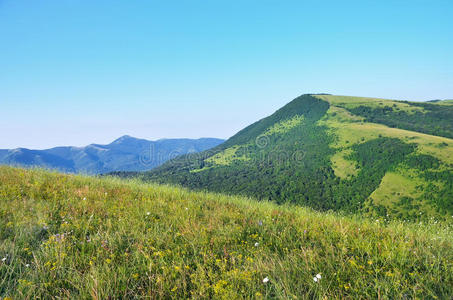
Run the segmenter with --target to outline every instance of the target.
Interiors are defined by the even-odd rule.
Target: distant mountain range
[[[187,139],[163,139],[155,141],[140,139],[125,135],[107,145],[91,144],[85,147],[59,147],[43,150],[32,150],[23,148],[11,149],[0,149],[0,164],[4,164],[18,166],[37,166],[72,173],[98,174],[116,171],[144,171],[149,170],[160,165],[168,160],[183,154],[195,153],[209,149],[218,145],[225,140],[213,138]]]

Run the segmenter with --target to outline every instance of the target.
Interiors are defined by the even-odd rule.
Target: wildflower
[[[83,199],[85,202],[86,198],[86,197],[84,197]]]
[[[30,265],[31,264],[28,264],[24,265],[28,268]]]
[[[2,257],[2,262],[4,262],[8,259],[5,257],[3,259]]]
[[[321,277],[322,279],[321,274],[317,274],[316,277],[316,278],[321,279]]]
[[[187,206],[186,208],[185,206],[185,210],[188,210]]]
[[[258,223],[259,226],[262,226],[263,224],[264,223],[260,220]]]
[[[257,242],[253,245],[256,247],[260,246],[259,245],[259,243]]]
[[[313,277],[314,282],[318,282],[318,278],[317,277]]]
[[[145,214],[149,216],[150,214],[150,212],[148,212]]]
[[[269,282],[269,278],[267,277],[266,277],[263,279],[263,283],[265,283]]]

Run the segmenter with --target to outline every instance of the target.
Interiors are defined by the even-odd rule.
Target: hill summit
[[[291,203],[308,206],[320,210],[340,210],[390,218],[417,219],[451,216],[453,212],[453,105],[450,101],[430,102],[415,102],[321,94],[306,94],[295,99],[271,115],[245,128],[222,144],[207,151],[178,157],[149,172],[120,174],[124,176],[138,176],[145,180],[177,184],[192,188],[252,196],[259,199],[267,199],[280,203]]]

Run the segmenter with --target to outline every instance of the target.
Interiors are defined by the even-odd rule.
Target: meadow
[[[311,209],[201,191],[195,192],[179,187],[143,183],[139,181],[67,175],[41,170],[29,170],[0,166],[0,299],[121,299],[179,299],[183,298],[248,299],[274,298],[287,299],[449,299],[453,296],[453,229],[451,221],[438,222],[433,219],[418,223],[380,219],[370,219],[330,212],[316,212]]]

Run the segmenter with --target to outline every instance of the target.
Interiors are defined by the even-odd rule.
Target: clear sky
[[[40,149],[60,145],[85,145],[91,143],[107,143],[124,134],[150,139],[181,137],[229,137],[247,125],[271,113],[300,94],[316,92],[413,100],[453,98],[453,1],[418,0],[402,1],[318,1],[178,0],[144,1],[58,0],[50,1],[0,0],[0,148],[30,147]]]

